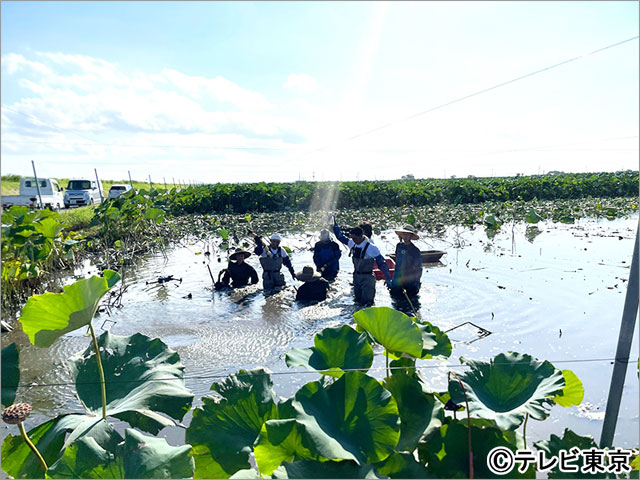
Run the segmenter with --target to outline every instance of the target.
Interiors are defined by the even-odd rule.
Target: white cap
[[[275,233],[271,235],[270,240],[274,240],[281,241],[281,238],[279,234]]]
[[[328,238],[330,234],[329,230],[327,229],[322,229],[320,232],[320,237],[323,238]]]

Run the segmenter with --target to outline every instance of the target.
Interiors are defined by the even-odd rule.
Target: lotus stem
[[[389,369],[389,360],[388,351],[385,350],[386,364],[386,370],[387,378],[391,377],[390,376]]]
[[[96,355],[97,364],[100,377],[101,388],[102,406],[102,416],[105,421],[107,417],[106,412],[106,388],[105,381],[104,372],[101,360],[99,347],[95,331],[90,321],[89,323],[89,327],[91,335],[92,335],[94,348]]]
[[[523,428],[523,433],[524,447],[525,451],[527,449],[526,434],[527,420],[528,422],[529,415],[530,414],[526,413]]]
[[[44,472],[47,472],[48,468],[46,462],[40,453],[37,448],[32,442],[29,437],[26,431],[22,422],[18,424],[22,436],[25,442],[32,451],[39,461]]]
[[[466,411],[467,415],[468,437],[469,462],[469,478],[472,479],[474,478],[473,457],[471,428],[469,407],[467,398],[463,383],[456,375],[456,378],[462,390],[465,399]]]

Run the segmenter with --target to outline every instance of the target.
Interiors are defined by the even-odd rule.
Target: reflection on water
[[[455,341],[452,356],[447,362],[424,361],[423,375],[432,389],[446,389],[447,364],[457,365],[460,355],[486,359],[509,349],[552,361],[558,368],[571,368],[584,382],[586,407],[554,408],[548,422],[529,422],[528,435],[535,439],[548,437],[550,432],[561,434],[565,426],[598,439],[603,418],[592,413],[604,410],[612,368],[611,361],[587,362],[582,360],[610,358],[614,355],[638,216],[626,220],[606,221],[580,221],[574,225],[542,224],[536,227],[517,225],[512,238],[511,228],[488,238],[484,229],[449,228],[439,236],[422,236],[420,248],[448,251],[440,263],[425,265],[419,298],[392,300],[382,282],[377,283],[376,305],[392,306],[408,313],[417,310],[422,318],[445,330],[470,322],[493,333],[476,341],[477,332],[461,328],[450,334]],[[314,335],[325,327],[349,323],[356,309],[351,294],[350,258],[343,254],[340,274],[330,289],[327,301],[313,305],[297,305],[292,284],[267,297],[258,285],[230,292],[213,291],[207,265],[216,277],[225,264],[195,253],[201,245],[171,249],[168,262],[161,255],[142,259],[138,268],[128,276],[123,308],[113,312],[111,321],[103,325],[115,334],[128,335],[138,332],[161,339],[177,351],[186,367],[187,385],[196,393],[196,405],[215,379],[243,368],[266,367],[275,372],[289,372],[273,378],[278,396],[290,396],[301,385],[318,377],[314,374],[286,368],[282,355],[291,348],[312,345]],[[13,341],[21,345],[22,384],[31,385],[20,389],[17,398],[35,405],[28,427],[56,414],[81,409],[72,387],[62,386],[39,388],[38,384],[69,382],[64,359],[89,345],[83,330],[64,336],[48,349],[38,349],[30,345],[19,328],[2,336],[3,345]],[[638,444],[638,379],[634,368],[629,369],[615,444],[631,447]],[[282,243],[293,249],[292,261],[296,270],[312,262],[313,234],[287,235]],[[393,252],[396,238],[390,231],[374,238],[384,254]],[[384,374],[384,358],[377,356],[372,373],[381,379]],[[146,285],[169,274],[183,281]],[[258,260],[253,254],[247,261],[260,271]],[[103,313],[94,323],[99,328],[106,317]]]

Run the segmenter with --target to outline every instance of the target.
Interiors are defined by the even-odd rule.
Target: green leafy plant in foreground
[[[23,309],[20,321],[32,344],[47,348],[61,336],[79,328],[88,327],[93,345],[69,359],[69,367],[76,385],[76,392],[86,412],[59,415],[27,432],[44,459],[41,463],[30,452],[29,445],[20,437],[9,435],[2,444],[2,469],[14,478],[42,478],[46,475],[55,478],[75,478],[87,476],[106,476],[112,478],[172,478],[176,475],[190,477],[193,472],[193,460],[189,457],[190,447],[170,447],[160,441],[131,430],[122,438],[108,421],[109,417],[120,419],[141,430],[155,434],[167,426],[175,426],[190,408],[194,395],[184,386],[184,369],[177,354],[160,341],[138,334],[126,338],[105,332],[98,338],[91,323],[101,299],[120,278],[117,273],[106,269],[104,277],[94,277],[80,280],[64,289],[60,294],[48,293],[31,297]],[[3,383],[7,380],[3,371]]]
[[[267,369],[242,370],[212,385],[213,396],[204,396],[186,431],[186,445],[175,447],[134,429],[155,433],[181,419],[191,406],[192,394],[184,387],[183,368],[177,355],[159,340],[137,335],[122,337],[106,333],[94,339],[93,346],[71,358],[69,364],[85,414],[63,414],[30,430],[29,435],[44,459],[41,464],[20,436],[7,436],[2,446],[2,468],[14,478],[42,478],[45,474],[49,478],[360,478],[451,478],[496,477],[486,465],[486,455],[497,445],[515,451],[526,446],[526,420],[545,420],[554,405],[571,406],[582,401],[583,387],[573,373],[516,351],[498,355],[487,362],[461,359],[469,371],[451,376],[447,393],[431,392],[416,363],[447,358],[452,353],[451,342],[436,326],[385,307],[373,307],[353,314],[356,326],[328,327],[316,335],[313,348],[291,350],[286,357],[286,365],[317,371],[319,378],[304,385],[289,399],[277,398]],[[104,278],[94,277],[68,287],[64,293],[35,298],[23,314],[23,326],[34,344],[49,345],[72,327],[89,326],[97,304],[117,275],[108,271]],[[566,430],[563,437],[533,443],[536,449],[552,454],[562,448],[590,448],[596,442]],[[387,376],[381,381],[370,375],[375,353],[383,346]],[[466,419],[457,419],[446,412],[444,399],[464,403]],[[123,436],[106,421],[110,416],[130,423]],[[523,473],[514,469],[502,478],[534,478],[537,472],[531,467]],[[3,375],[3,383],[16,374],[11,364]],[[95,381],[102,367],[106,382]],[[6,358],[15,358],[18,352],[6,351]]]

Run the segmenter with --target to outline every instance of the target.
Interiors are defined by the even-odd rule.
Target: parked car
[[[132,190],[132,189],[131,185],[127,184],[116,184],[112,185],[108,193],[108,198],[113,199],[114,199],[122,195],[123,195]]]
[[[64,203],[67,208],[78,206],[92,205],[101,203],[101,193],[97,184],[96,181],[87,179],[74,179],[69,181],[67,188],[64,194]]]
[[[34,178],[25,177],[20,179],[19,191],[19,195],[2,196],[2,204],[3,208],[8,208],[14,205],[26,206],[32,208],[37,208],[41,205],[38,195],[38,187]],[[55,210],[60,209],[64,203],[63,189],[54,178],[39,178],[38,181],[43,207]]]

